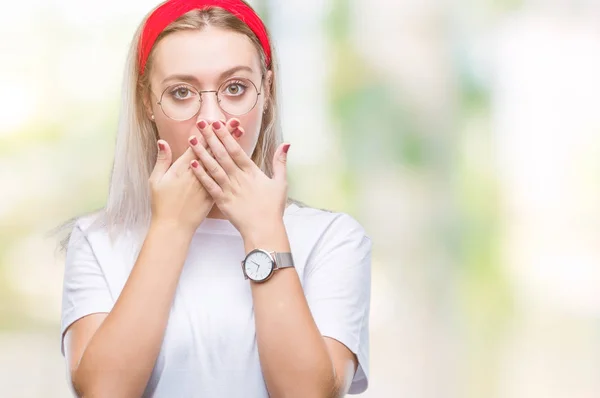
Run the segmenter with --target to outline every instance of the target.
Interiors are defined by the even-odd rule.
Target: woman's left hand
[[[223,214],[238,230],[244,239],[254,233],[267,232],[275,226],[282,223],[287,197],[287,183],[286,160],[290,144],[283,144],[276,150],[273,160],[273,178],[269,178],[251,159],[232,136],[230,131],[242,130],[237,119],[230,119],[227,126],[218,121],[209,126],[204,120],[197,124],[211,151],[212,155],[201,145],[191,145],[200,161],[191,161],[192,169],[198,179],[212,197]]]

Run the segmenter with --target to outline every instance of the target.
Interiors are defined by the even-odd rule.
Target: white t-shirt
[[[205,219],[194,235],[174,298],[162,346],[143,397],[168,398],[223,397],[269,397],[260,365],[257,345],[250,282],[244,279],[240,263],[245,254],[242,236],[228,220]],[[356,395],[367,389],[369,369],[369,318],[371,267],[371,241],[359,223],[347,214],[329,212],[291,204],[285,210],[284,221],[297,271],[312,315],[322,335],[337,339],[357,355],[359,366],[349,392]],[[132,242],[122,237],[112,245],[104,229],[86,231],[92,220],[88,217],[79,220],[74,228],[66,255],[61,326],[61,337],[72,322],[92,313],[110,312],[124,286],[136,259]],[[61,338],[61,350],[64,357],[64,346]]]

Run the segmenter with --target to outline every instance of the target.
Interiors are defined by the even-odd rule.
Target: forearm
[[[270,395],[274,397],[335,397],[337,386],[333,364],[324,341],[312,317],[297,272],[293,269],[288,268],[277,271],[266,283],[252,283],[252,290],[258,346],[262,370]],[[274,227],[269,231],[259,233],[254,236],[244,238],[246,254],[257,247],[280,252],[290,252],[290,247],[283,223]]]
[[[173,226],[152,223],[137,260],[125,285],[114,307],[90,341],[73,375],[73,384],[81,396],[106,397],[138,397],[142,395],[160,350],[174,294],[188,250],[192,235]]]

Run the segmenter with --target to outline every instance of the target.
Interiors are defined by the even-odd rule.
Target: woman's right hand
[[[157,143],[158,149],[157,161],[149,180],[151,195],[152,223],[163,223],[182,228],[192,234],[207,216],[214,203],[212,197],[207,193],[190,168],[190,162],[197,158],[193,151],[190,147],[177,159],[172,163],[172,150],[166,141],[160,139]]]

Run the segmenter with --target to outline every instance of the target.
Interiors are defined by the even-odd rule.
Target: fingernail
[[[283,151],[286,155],[287,154],[289,149],[291,145],[292,144],[287,144],[283,147]]]
[[[239,128],[235,130],[234,129],[233,133],[232,133],[235,138],[240,138],[243,134],[243,133]]]
[[[214,130],[215,129],[217,130],[221,128],[221,122],[219,121],[215,121],[215,123],[214,121],[212,125]]]
[[[198,127],[201,129],[202,129],[206,128],[207,124],[204,120],[202,120],[198,123]]]
[[[165,150],[165,146],[164,143],[160,142],[158,142],[158,147],[159,151],[163,151]]]
[[[191,166],[196,169],[197,168],[199,167],[199,164],[197,160],[194,160],[191,162]]]
[[[233,119],[235,120],[232,120],[230,124],[232,128],[237,128],[240,124],[240,123],[237,119]]]
[[[198,144],[198,140],[194,135],[189,141],[192,146],[196,146]]]

